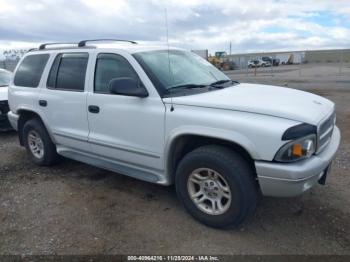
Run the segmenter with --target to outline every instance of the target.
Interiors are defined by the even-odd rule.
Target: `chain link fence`
[[[344,49],[342,50],[302,51],[288,52],[242,54],[228,55],[220,58],[221,65],[220,69],[224,71],[232,79],[243,82],[282,85],[291,87],[306,86],[314,87],[331,86],[346,88],[350,86],[350,49]]]
[[[316,82],[325,81],[342,82],[350,85],[350,49],[342,50],[305,51],[289,52],[263,53],[228,55],[221,58],[221,69],[232,78],[242,81],[247,80],[251,82],[263,82],[272,78],[276,81],[280,80],[282,82],[311,81]]]

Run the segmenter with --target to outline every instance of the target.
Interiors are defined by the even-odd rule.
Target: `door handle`
[[[90,105],[89,104],[88,109],[90,113],[95,113],[95,114],[99,113],[100,109],[98,106],[94,105]]]
[[[39,100],[39,105],[43,107],[46,107],[47,105],[47,101],[45,100]]]

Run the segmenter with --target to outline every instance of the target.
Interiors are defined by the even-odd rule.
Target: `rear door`
[[[46,87],[41,90],[38,102],[41,112],[44,113],[46,120],[54,137],[56,144],[75,149],[89,151],[90,148],[87,142],[89,129],[88,126],[86,104],[87,93],[85,90],[86,78],[86,73],[88,65],[89,54],[86,52],[77,52],[73,53],[62,53],[56,54],[47,78]]]

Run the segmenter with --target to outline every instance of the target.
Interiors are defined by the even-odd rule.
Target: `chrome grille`
[[[336,119],[336,115],[334,111],[326,120],[322,122],[318,129],[318,144],[317,148],[318,148],[317,152],[319,152],[327,145],[331,138],[333,131]]]

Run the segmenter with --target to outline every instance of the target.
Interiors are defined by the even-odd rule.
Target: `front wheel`
[[[189,213],[195,218],[208,226],[220,228],[231,225],[236,226],[245,220],[255,210],[256,204],[257,190],[253,172],[251,168],[245,159],[235,152],[227,148],[220,146],[203,146],[189,153],[181,160],[176,173],[176,190],[179,198]]]

